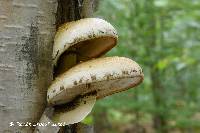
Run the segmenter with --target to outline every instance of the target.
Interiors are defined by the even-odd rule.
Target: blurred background
[[[95,16],[105,19],[115,26],[119,34],[119,42],[117,46],[109,52],[107,56],[114,56],[114,55],[127,57],[136,61],[143,69],[145,76],[144,82],[136,88],[105,98],[97,102],[93,111],[84,121],[84,123],[95,125],[94,126],[96,133],[200,133],[200,0],[101,0]]]

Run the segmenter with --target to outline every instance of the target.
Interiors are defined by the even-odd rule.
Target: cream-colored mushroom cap
[[[54,65],[56,65],[58,60],[63,53],[67,54],[73,52],[77,54],[79,60],[83,60],[82,61],[101,56],[101,55],[105,53],[109,50],[116,45],[118,36],[117,37],[117,33],[115,29],[111,24],[106,21],[102,19],[96,18],[86,18],[79,20],[75,21],[66,23],[61,26],[58,30],[55,36],[53,48],[53,61]],[[74,48],[73,50],[69,48]]]
[[[89,61],[83,62],[70,69],[64,73],[60,75],[53,81],[51,86],[48,89],[47,96],[47,100],[49,104],[53,105],[66,103],[71,101],[75,98],[80,95],[84,95],[92,92],[96,92],[97,94],[97,99],[102,98],[108,95],[110,95],[114,93],[122,91],[135,86],[142,82],[143,78],[143,73],[141,68],[137,63],[130,59],[122,57],[103,57],[105,58],[100,58],[91,60]]]

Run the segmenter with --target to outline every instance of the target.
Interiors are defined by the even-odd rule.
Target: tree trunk
[[[16,122],[24,123],[29,122],[33,123],[39,120],[44,109],[46,104],[46,91],[48,87],[52,80],[52,47],[54,35],[55,25],[54,27],[55,19],[56,0],[1,0],[0,3],[0,116],[1,120],[0,125],[0,132],[3,133],[8,132],[27,133],[32,132],[34,126],[21,126]]]
[[[157,33],[158,32],[157,27],[158,22],[160,21],[161,24],[161,20],[157,20],[158,16],[159,18],[159,13],[155,12],[157,11],[155,6],[154,5],[154,0],[149,0],[145,3],[146,5],[146,13],[148,13],[149,19],[148,18],[149,24],[149,26],[147,30],[148,32],[149,30],[148,39],[147,53],[151,60],[149,62],[150,73],[150,77],[152,82],[152,92],[153,94],[154,104],[157,110],[153,115],[153,125],[157,133],[166,133],[168,132],[166,128],[167,126],[167,121],[166,119],[167,113],[166,111],[164,112],[160,109],[164,109],[166,110],[165,93],[164,94],[165,89],[163,85],[162,86],[162,81],[161,76],[163,75],[163,71],[159,70],[156,65],[158,61],[158,60],[161,56],[161,53],[157,51],[156,50],[158,46],[158,45],[163,45],[164,41],[163,40],[163,31],[162,26],[160,30],[161,34],[160,38],[159,37]],[[160,40],[160,44],[158,44],[158,39],[160,39]]]
[[[38,122],[46,106],[46,95],[47,89],[53,79],[52,56],[52,48],[55,30],[59,25],[65,22],[79,19],[82,17],[87,17],[92,13],[94,5],[94,0],[22,0],[1,0],[0,3],[0,116],[1,120],[0,125],[0,132],[6,132],[29,133],[33,131],[34,127],[34,123]],[[30,124],[31,122],[32,126],[27,126],[24,124]],[[81,6],[81,3],[86,6]],[[19,125],[23,123],[23,126]]]
[[[167,133],[168,131],[166,127],[167,127],[167,122],[166,118],[167,116],[167,112],[161,110],[166,109],[165,97],[165,93],[163,92],[165,92],[164,88],[161,83],[160,78],[162,76],[158,69],[154,69],[153,67],[151,71],[152,87],[153,95],[155,107],[158,107],[156,108],[160,111],[156,111],[156,112],[153,117],[153,122],[155,130],[156,128],[157,133]]]

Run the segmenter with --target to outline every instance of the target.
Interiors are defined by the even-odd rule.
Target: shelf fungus
[[[95,92],[97,93],[97,99],[110,95],[114,93],[122,91],[135,86],[139,84],[143,79],[143,75],[142,70],[138,64],[130,59],[122,57],[116,57],[109,57],[99,58],[83,62],[73,67],[56,78],[51,85],[48,90],[48,99],[47,99],[49,104],[54,105],[63,104],[71,101],[80,95],[84,95],[88,93]]]
[[[58,74],[59,74],[68,69],[69,68],[64,66],[69,66],[69,60],[72,56],[70,55],[76,55],[76,60],[79,61],[84,61],[89,60],[93,58],[96,58],[104,54],[115,46],[117,42],[118,38],[117,32],[113,26],[105,20],[97,18],[84,18],[86,19],[82,19],[75,21],[63,24],[64,25],[60,26],[55,36],[53,50],[53,62],[56,67],[57,65]]]
[[[55,78],[54,80],[48,89],[47,94],[47,100],[49,105],[54,107],[55,110],[52,119],[55,122],[62,122],[67,125],[77,123],[84,119],[91,111],[97,99],[100,99],[106,96],[132,88],[136,86],[142,82],[144,76],[141,67],[134,61],[128,58],[122,57],[105,57],[97,58],[104,54],[116,45],[118,37],[116,31],[113,26],[104,20],[96,18],[87,18],[65,24],[60,27],[57,32],[54,40],[53,53],[53,61],[56,72],[54,74]],[[75,62],[71,62],[73,59]],[[77,65],[76,62],[79,62]]]

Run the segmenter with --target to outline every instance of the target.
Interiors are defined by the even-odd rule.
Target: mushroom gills
[[[96,38],[94,39],[88,40],[81,42],[74,46],[77,49],[78,61],[86,61],[92,58],[95,58],[100,56],[104,54],[111,49],[116,45],[116,38],[110,37],[98,37],[100,38]]]
[[[113,48],[116,43],[116,39],[112,37],[100,37],[98,38],[97,38],[80,42],[70,47],[62,54],[61,55],[57,62],[57,67],[56,65],[54,71],[56,76],[60,74],[61,74],[66,71],[70,68],[74,66],[78,63],[92,59],[100,56],[104,54],[111,49]]]
[[[53,116],[52,121],[56,123],[61,123],[67,125],[77,123],[83,120],[91,111],[96,101],[96,94],[92,94],[94,95],[86,95],[81,97],[74,101],[74,103],[65,107],[64,105],[59,105],[63,107],[59,108],[55,107],[55,110]]]

